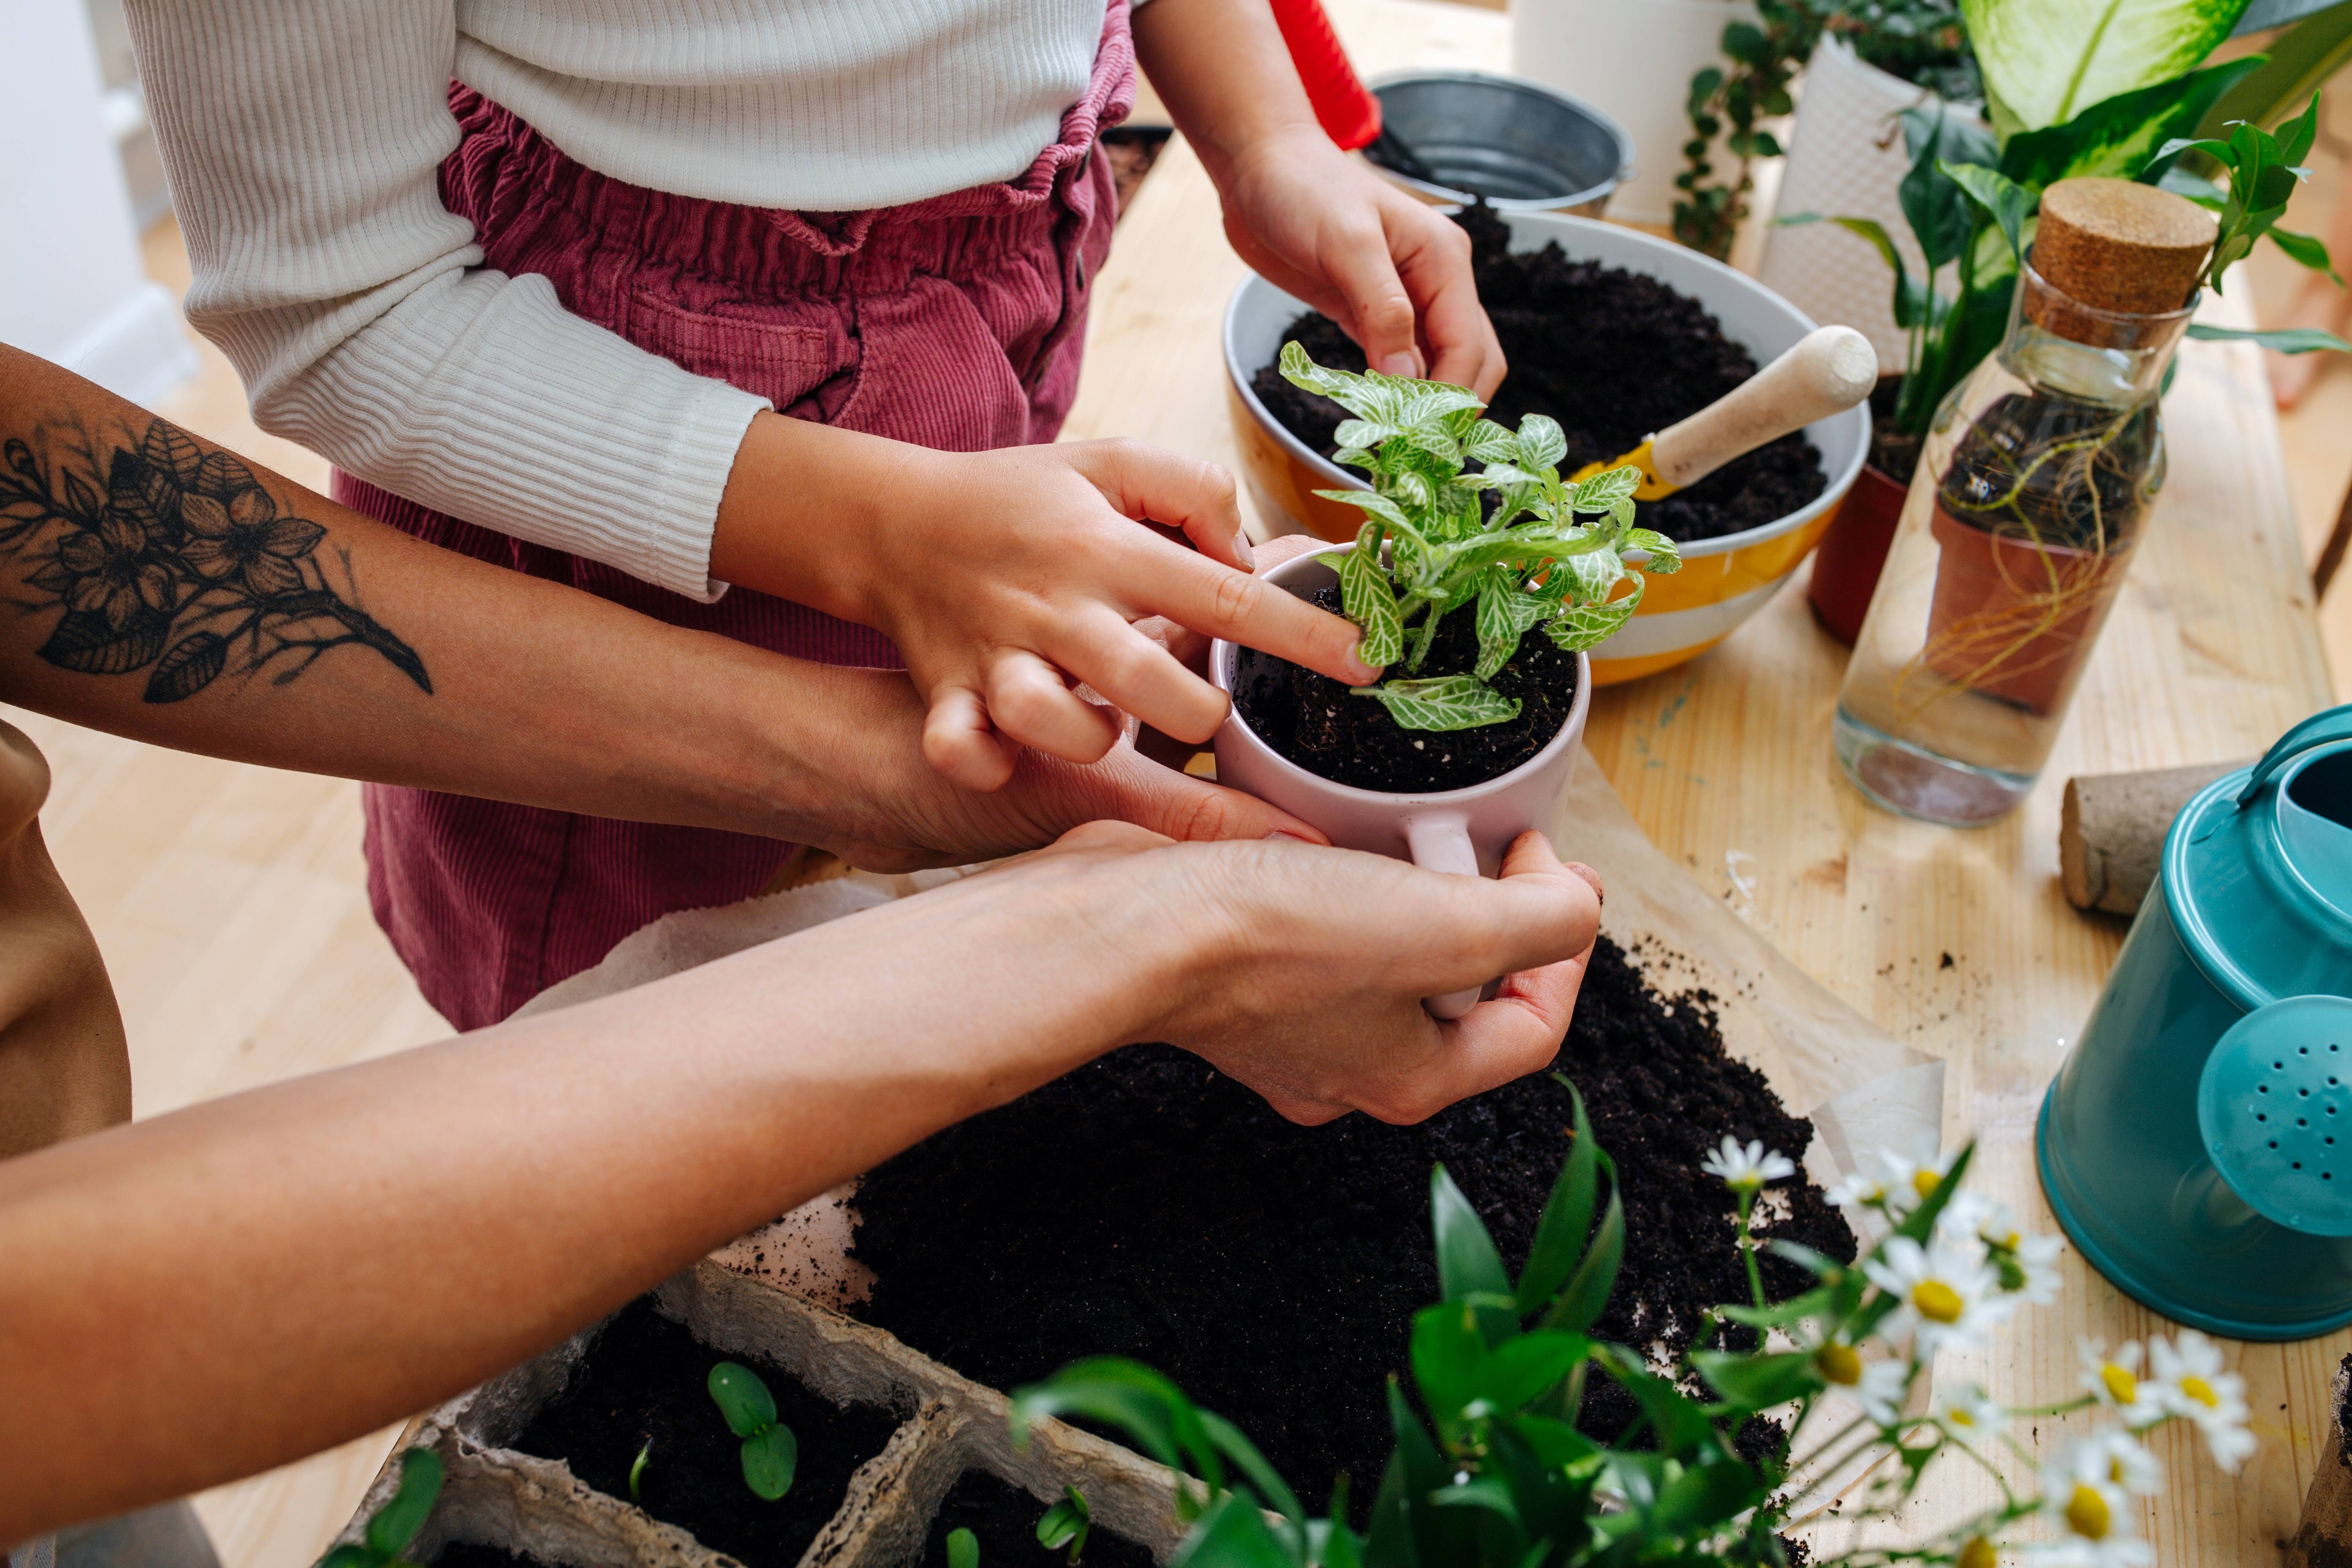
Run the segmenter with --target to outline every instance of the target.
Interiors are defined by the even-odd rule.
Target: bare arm
[[[957,792],[923,762],[923,702],[905,676],[791,660],[718,636],[672,627],[596,597],[425,544],[203,442],[44,362],[0,345],[0,700],[165,746],[286,767],[613,816],[728,829],[817,844],[878,868],[955,863],[1034,847],[1080,821],[1125,816],[1179,837],[1314,832],[1257,802],[1145,763],[1123,745],[1092,769],[1024,753],[1013,786],[991,797]]]
[[[1496,881],[1439,875],[1370,856],[1284,842],[1176,845],[1127,826],[1098,824],[1003,870],[821,927],[635,992],[87,1137],[0,1165],[0,1542],[245,1475],[368,1430],[520,1361],[700,1255],[955,1120],[1004,1101],[1124,1042],[1160,1038],[1188,1046],[1299,1121],[1325,1121],[1352,1107],[1404,1121],[1543,1066],[1563,1035],[1598,919],[1593,889],[1527,834]],[[1434,1023],[1416,1000],[1519,970],[1459,1024]]]

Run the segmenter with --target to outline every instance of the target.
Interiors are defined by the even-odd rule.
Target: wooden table
[[[2333,701],[2262,366],[2250,347],[2189,344],[2167,410],[2171,478],[2043,783],[2006,823],[1961,832],[1909,822],[1872,807],[1843,779],[1831,757],[1831,718],[1845,651],[1815,628],[1803,604],[1803,574],[1729,641],[1689,665],[1597,696],[1587,743],[1648,834],[1817,979],[1899,1038],[1948,1059],[1947,1141],[1977,1135],[1983,1183],[2037,1230],[2055,1230],[2032,1168],[2034,1113],[2117,952],[2126,922],[2075,912],[2058,890],[2056,840],[2059,795],[2068,775],[2252,756],[2301,717]],[[1223,239],[1213,189],[1181,138],[1163,155],[1125,220],[1096,294],[1087,368],[1066,436],[1128,435],[1234,465],[1218,334],[1221,310],[1245,269]],[[2169,1482],[2145,1521],[2165,1563],[2269,1563],[2293,1528],[2325,1430],[2328,1374],[2352,1344],[2351,1331],[2301,1344],[2225,1346],[2246,1382],[2261,1451],[2235,1479],[2220,1475],[2182,1431],[2158,1437]],[[2013,1405],[2067,1398],[2077,1389],[2077,1340],[2140,1338],[2168,1327],[2069,1253],[2061,1302],[2021,1319],[1985,1365],[1947,1365]],[[1360,71],[1435,64],[1507,69],[1508,21],[1496,14],[1414,0],[1326,0]],[[1937,1510],[1976,1501],[1956,1469]]]

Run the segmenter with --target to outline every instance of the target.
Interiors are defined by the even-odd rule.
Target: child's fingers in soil
[[[1192,630],[1284,658],[1336,680],[1360,685],[1377,680],[1381,668],[1366,663],[1356,655],[1362,633],[1352,622],[1254,576],[1242,575],[1201,558],[1171,550],[1163,572],[1155,574],[1149,603],[1135,607],[1145,613],[1162,615]]]

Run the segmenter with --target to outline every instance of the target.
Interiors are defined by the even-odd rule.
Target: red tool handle
[[[1364,87],[1349,60],[1318,0],[1270,0],[1274,15],[1321,127],[1341,149],[1351,151],[1367,145],[1378,137],[1382,124],[1380,101]]]

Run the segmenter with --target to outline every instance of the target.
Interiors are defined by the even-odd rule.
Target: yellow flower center
[[[1996,1549],[1989,1540],[1980,1535],[1970,1539],[1961,1549],[1956,1559],[1956,1568],[1997,1568],[1998,1557]]]
[[[2090,1541],[2103,1541],[2110,1531],[2112,1521],[2106,1501],[2097,1490],[2085,1484],[2077,1484],[2064,1510],[2065,1521],[2072,1531]]]
[[[1967,1409],[1956,1406],[1948,1411],[1946,1419],[1957,1426],[1972,1428],[1978,1426],[1972,1415]]]
[[[2181,1379],[2179,1388],[2183,1394],[2210,1408],[2218,1408],[2220,1401],[2218,1395],[2209,1384],[2202,1379],[2192,1375]]]
[[[2109,1479],[2112,1484],[2122,1485],[2126,1479],[2126,1468],[2120,1458],[2110,1459],[2109,1471]]]
[[[1828,1382],[1843,1386],[1854,1386],[1860,1380],[1863,1369],[1860,1357],[1853,1347],[1840,1343],[1833,1342],[1823,1345],[1816,1353],[1813,1361],[1816,1368]]]
[[[2129,1405],[2137,1402],[2137,1384],[2135,1375],[2125,1368],[2113,1363],[2102,1363],[2099,1375],[2104,1387],[2114,1401],[2120,1405]]]
[[[1942,1177],[1931,1168],[1920,1168],[1911,1178],[1912,1184],[1922,1200],[1932,1197],[1939,1186]]]
[[[1958,1321],[1964,1311],[1964,1304],[1958,1293],[1949,1285],[1940,1280],[1927,1279],[1915,1286],[1911,1293],[1911,1304],[1923,1317],[1938,1323],[1950,1324]]]

